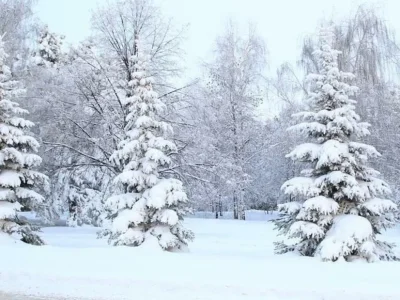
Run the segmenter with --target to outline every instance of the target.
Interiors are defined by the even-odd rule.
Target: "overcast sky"
[[[269,53],[270,71],[275,70],[277,66],[286,61],[295,62],[299,53],[301,39],[307,34],[314,32],[319,20],[324,17],[348,15],[352,11],[361,3],[367,2],[372,3],[382,9],[386,18],[399,33],[400,31],[400,19],[398,15],[400,11],[400,0],[381,0],[377,1],[339,0],[157,0],[162,7],[165,15],[172,17],[177,25],[184,24],[189,24],[188,33],[188,39],[184,46],[187,56],[186,61],[188,66],[191,70],[190,74],[196,74],[195,70],[198,63],[210,54],[216,36],[222,32],[227,20],[231,18],[239,23],[243,28],[249,22],[256,23],[258,31],[265,39]],[[74,43],[81,40],[90,33],[90,22],[91,10],[95,8],[97,4],[106,0],[39,0],[37,8],[37,15],[41,20],[49,25],[52,31],[65,34],[69,42]]]

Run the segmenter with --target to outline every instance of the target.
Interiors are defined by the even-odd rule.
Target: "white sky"
[[[211,50],[216,36],[222,32],[228,19],[231,18],[243,26],[250,22],[257,24],[258,33],[265,38],[269,53],[270,71],[275,70],[277,66],[286,61],[294,63],[299,55],[301,38],[314,31],[318,23],[323,17],[348,15],[358,4],[366,2],[373,3],[382,9],[388,22],[400,33],[400,19],[398,15],[400,8],[400,0],[380,0],[376,1],[348,0],[158,0],[166,16],[172,17],[177,25],[184,24],[189,24],[187,35],[189,39],[184,43],[184,48],[187,54],[186,63],[192,75],[196,74],[197,64],[207,57]],[[90,22],[91,10],[95,8],[97,4],[106,0],[39,0],[37,7],[37,15],[41,20],[49,25],[51,30],[66,35],[67,41],[74,43],[81,40],[90,33]]]

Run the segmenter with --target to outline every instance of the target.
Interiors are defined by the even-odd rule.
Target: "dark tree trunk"
[[[233,207],[234,219],[239,219],[238,203],[238,199],[236,190],[234,190],[233,195]]]

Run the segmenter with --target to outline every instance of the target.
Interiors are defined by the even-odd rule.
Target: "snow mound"
[[[0,232],[0,253],[2,252],[1,247],[7,248],[5,247],[13,247],[10,249],[15,249],[15,247],[29,247],[31,246],[19,240],[16,236],[10,235],[6,233],[2,232]],[[0,224],[1,226],[1,222]]]
[[[373,230],[370,222],[366,218],[355,215],[340,215],[334,218],[332,226],[328,231],[325,238],[317,248],[317,253],[323,261],[335,261],[341,257],[345,258],[353,253],[357,253],[369,260],[372,259],[372,253],[375,247],[372,241],[373,235]]]

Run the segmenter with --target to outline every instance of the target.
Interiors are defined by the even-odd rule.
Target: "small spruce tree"
[[[152,85],[153,81],[146,73],[146,61],[137,48],[136,54],[132,59],[133,70],[132,79],[129,83],[130,91],[123,104],[126,110],[124,137],[111,159],[122,171],[114,180],[114,184],[122,193],[112,196],[106,201],[105,205],[111,224],[111,228],[102,233],[109,237],[109,242],[116,245],[140,246],[147,238],[156,237],[161,248],[168,251],[183,249],[193,237],[193,233],[182,226],[183,216],[188,212],[187,205],[188,200],[181,181],[166,176],[161,171],[168,168],[172,164],[170,155],[177,152],[177,146],[166,137],[173,132],[170,125],[160,120],[160,115],[163,111],[165,106],[159,99],[157,93],[153,91]]]
[[[108,191],[108,181],[103,178],[108,175],[104,169],[100,168],[93,168],[85,166],[84,167],[73,170],[68,177],[68,183],[66,188],[65,186],[65,193],[68,204],[69,216],[67,220],[67,225],[72,227],[81,226],[85,224],[100,226],[103,218],[103,201],[104,195],[107,195]]]
[[[33,123],[17,116],[29,113],[20,107],[13,99],[22,95],[24,91],[18,82],[13,80],[10,69],[5,63],[7,56],[4,50],[4,44],[0,36],[0,233],[15,234],[24,242],[37,245],[42,245],[43,241],[34,231],[38,229],[19,219],[16,213],[22,209],[38,210],[44,203],[44,198],[33,189],[39,183],[43,183],[48,180],[46,176],[33,170],[33,168],[39,166],[41,162],[41,158],[31,152],[36,152],[39,146],[38,142],[31,136],[25,135],[24,131],[35,125]]]
[[[64,36],[60,36],[54,33],[50,32],[48,26],[44,24],[39,30],[37,42],[38,44],[38,50],[33,55],[33,59],[35,64],[39,66],[53,67],[57,67],[64,59],[64,55],[62,52],[62,47]]]
[[[321,30],[320,47],[315,53],[319,66],[319,73],[308,75],[312,91],[309,95],[311,111],[299,113],[295,115],[301,122],[289,129],[293,131],[303,133],[314,141],[297,146],[287,157],[296,161],[305,162],[309,168],[302,171],[303,176],[288,180],[282,187],[283,191],[296,201],[286,203],[279,206],[282,216],[275,223],[278,229],[290,238],[296,238],[294,243],[276,242],[276,252],[281,253],[296,251],[307,256],[318,256],[325,261],[335,261],[343,258],[349,261],[356,257],[370,261],[379,260],[397,260],[396,256],[392,251],[393,245],[377,239],[377,235],[384,229],[394,224],[396,206],[392,201],[380,198],[390,195],[390,187],[382,180],[377,178],[379,173],[366,165],[368,158],[380,156],[374,147],[355,141],[357,139],[369,134],[369,124],[360,121],[360,117],[355,113],[356,100],[348,98],[357,92],[357,87],[348,85],[355,75],[338,71],[337,57],[341,52],[331,49],[331,36],[329,30]]]

